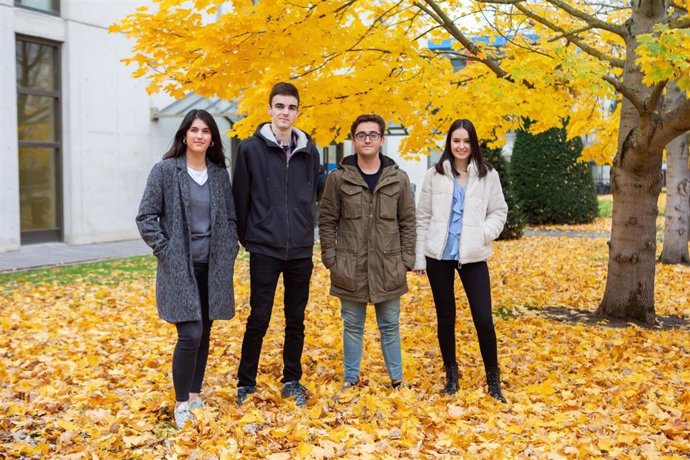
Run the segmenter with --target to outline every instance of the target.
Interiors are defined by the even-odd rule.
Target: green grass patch
[[[17,272],[9,272],[0,274],[0,290],[9,290],[19,284],[39,284],[68,283],[76,281],[81,281],[92,284],[98,284],[111,285],[130,280],[155,277],[156,261],[153,256],[138,256],[97,262],[68,265]]]
[[[156,271],[156,260],[154,256],[135,256],[137,257],[120,258],[93,262],[70,264],[30,270],[0,273],[0,292],[11,290],[20,284],[32,284],[36,285],[57,283],[59,284],[80,281],[90,284],[114,285],[126,281],[141,279],[154,279]],[[249,254],[241,247],[236,261],[249,260]]]
[[[501,305],[499,305],[495,310],[495,315],[498,317],[505,319],[513,318],[517,316],[513,310],[512,309],[512,308]]]
[[[612,207],[613,203],[610,195],[606,195],[602,196],[598,196],[598,213],[599,217],[603,217],[612,218]]]

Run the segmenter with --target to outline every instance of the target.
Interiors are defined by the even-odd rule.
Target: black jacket
[[[297,138],[297,144],[288,162],[283,150],[276,142],[267,122],[258,127],[253,136],[241,142],[239,146],[233,173],[233,192],[237,217],[238,236],[241,244],[250,252],[286,260],[312,257],[314,239],[314,219],[312,211],[318,174],[319,154],[308,135],[294,128]]]

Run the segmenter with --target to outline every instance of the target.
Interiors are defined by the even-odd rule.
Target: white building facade
[[[138,238],[134,219],[145,181],[151,166],[168,147],[180,119],[151,120],[151,112],[172,102],[167,96],[150,96],[145,92],[146,81],[131,79],[129,70],[119,61],[129,53],[130,44],[123,36],[109,33],[106,28],[142,3],[129,1],[77,0],[0,0],[0,167],[0,252],[15,250],[22,244],[51,241],[79,244]]]

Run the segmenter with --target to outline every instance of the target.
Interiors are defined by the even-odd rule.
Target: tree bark
[[[597,312],[601,316],[609,318],[631,319],[653,325],[655,319],[654,292],[656,251],[656,219],[658,212],[658,197],[661,190],[661,152],[649,152],[649,165],[638,169],[625,167],[625,159],[622,167],[619,158],[632,153],[624,151],[614,161],[611,178],[613,202],[611,238],[609,242],[609,254],[608,273],[604,296]]]
[[[611,238],[609,242],[608,273],[604,295],[596,314],[603,317],[635,320],[648,324],[655,323],[654,285],[655,281],[657,203],[662,184],[661,177],[662,149],[654,146],[651,142],[657,126],[659,102],[655,107],[647,107],[647,103],[652,99],[653,88],[643,85],[641,71],[635,63],[638,36],[652,31],[654,25],[666,19],[666,9],[663,2],[656,0],[639,0],[632,3],[632,16],[627,24],[626,49],[626,59],[622,79],[624,85],[636,100],[634,104],[627,95],[622,101],[617,154],[613,161],[611,179],[613,201]]]
[[[690,221],[690,170],[688,166],[689,155],[687,134],[683,134],[668,144],[666,149],[667,167],[667,176],[666,187],[667,191],[666,212],[663,245],[660,261],[667,264],[690,263],[690,256],[688,250],[688,233]]]

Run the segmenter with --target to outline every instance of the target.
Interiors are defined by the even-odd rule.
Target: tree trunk
[[[656,219],[658,212],[657,202],[661,187],[661,152],[653,153],[649,157],[658,157],[656,166],[649,166],[640,172],[614,164],[611,179],[613,202],[611,238],[609,242],[609,253],[608,274],[604,296],[597,312],[601,316],[609,318],[631,319],[650,324],[655,322],[654,293],[656,253]]]
[[[617,154],[613,161],[611,179],[613,201],[611,238],[609,244],[608,276],[604,295],[596,314],[603,317],[635,320],[650,324],[655,323],[654,293],[656,248],[656,224],[658,195],[661,189],[661,174],[662,148],[652,148],[650,143],[656,127],[658,102],[655,107],[646,107],[654,90],[642,83],[642,74],[635,62],[638,36],[652,31],[655,24],[662,22],[667,17],[664,3],[657,0],[640,0],[632,3],[632,15],[627,25],[628,33],[626,40],[626,61],[621,79],[632,94],[624,97],[622,101]],[[634,105],[632,99],[638,101]]]
[[[660,261],[667,264],[690,263],[690,258],[688,250],[688,235],[690,216],[690,171],[688,167],[689,152],[688,147],[688,134],[683,134],[668,144],[666,149],[667,165],[667,178],[666,187],[667,191],[666,212],[663,245]]]

